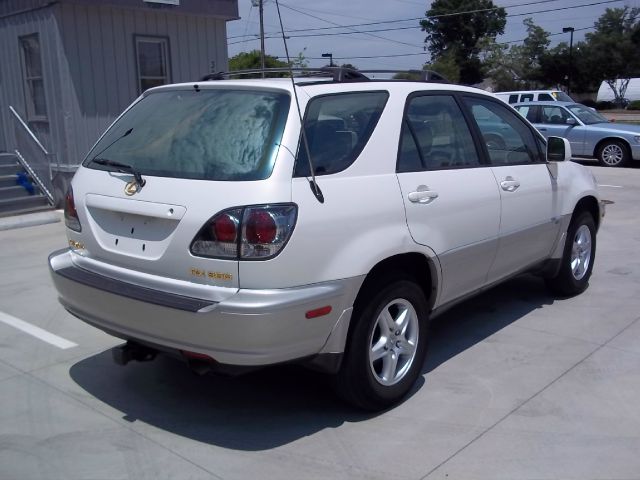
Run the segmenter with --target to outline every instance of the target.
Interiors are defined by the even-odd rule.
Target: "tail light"
[[[75,205],[72,187],[70,186],[65,196],[64,211],[65,225],[70,229],[77,232],[81,232],[82,228]]]
[[[295,225],[297,214],[297,207],[292,204],[252,206],[225,210],[217,214],[208,221],[198,233],[191,244],[190,250],[192,255],[213,258],[244,260],[256,260],[274,258],[286,244],[292,233]]]

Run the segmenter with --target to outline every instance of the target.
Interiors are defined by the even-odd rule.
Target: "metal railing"
[[[51,191],[53,190],[53,176],[52,163],[55,162],[56,156],[48,151],[43,145],[32,130],[13,107],[9,105],[9,109],[16,121],[15,128],[17,147],[14,151],[20,163],[33,179],[52,205],[56,203]]]

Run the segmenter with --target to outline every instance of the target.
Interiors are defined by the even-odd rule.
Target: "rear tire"
[[[600,165],[607,167],[623,167],[628,163],[629,157],[629,151],[626,144],[618,140],[605,140],[599,147],[597,153],[597,157]]]
[[[346,349],[341,368],[336,378],[337,393],[350,404],[366,410],[375,411],[384,409],[398,402],[407,394],[420,374],[424,361],[426,351],[428,320],[428,307],[423,291],[415,282],[408,279],[398,279],[376,291],[371,287],[369,296],[354,308],[353,326]]]
[[[562,296],[573,296],[583,292],[587,287],[592,272],[596,251],[596,229],[594,219],[590,213],[583,211],[573,218],[568,229],[560,269],[555,277],[545,279],[548,287],[553,293]]]

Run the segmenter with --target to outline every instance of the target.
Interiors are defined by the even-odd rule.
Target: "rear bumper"
[[[49,257],[49,269],[61,303],[72,315],[119,338],[143,341],[173,349],[192,351],[208,355],[218,362],[229,365],[258,366],[299,359],[322,353],[340,353],[343,348],[354,299],[362,282],[362,277],[286,289],[252,290],[241,289],[223,301],[216,302],[196,296],[178,295],[136,285],[89,271],[74,264],[72,251],[66,250],[52,253]],[[330,314],[308,320],[304,313],[327,305],[332,306]]]

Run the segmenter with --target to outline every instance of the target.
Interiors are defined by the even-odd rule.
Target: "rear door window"
[[[403,125],[397,168],[397,172],[405,172],[479,166],[480,162],[471,133],[462,112],[452,95],[424,95],[414,97],[409,100]]]
[[[143,175],[220,181],[241,180],[261,180],[269,177],[273,169],[277,148],[282,136],[290,103],[290,96],[284,92],[232,89],[196,89],[152,92],[134,105],[115,123],[90,152],[83,165],[90,168],[110,170],[114,167],[99,165],[90,161],[96,157],[127,164],[136,169]]]
[[[311,155],[315,175],[326,175],[340,172],[350,166],[361,153],[374,130],[385,106],[389,95],[386,91],[376,92],[357,92],[319,96],[309,102],[304,121],[304,125],[308,148]],[[301,134],[294,177],[310,177],[309,158],[307,154],[307,147]]]

